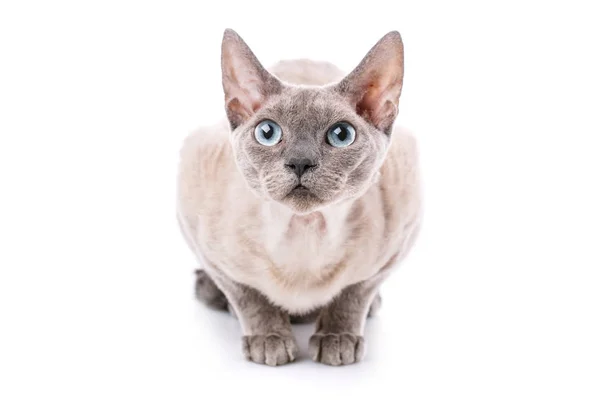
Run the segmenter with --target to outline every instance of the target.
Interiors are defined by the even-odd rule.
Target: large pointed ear
[[[385,35],[368,53],[357,67],[336,86],[336,90],[348,99],[352,105],[356,108],[356,112],[380,130],[390,134],[398,109],[398,105],[403,82],[404,58],[403,44],[400,34],[395,30]]]
[[[223,36],[221,61],[222,71],[222,80],[225,97],[225,104],[228,118],[233,129],[243,123],[261,107],[269,96],[280,92],[282,87],[281,82],[267,71],[261,64],[241,37],[234,30],[226,29]]]

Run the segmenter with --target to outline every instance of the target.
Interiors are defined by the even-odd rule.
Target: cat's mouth
[[[286,197],[305,198],[309,198],[318,199],[318,197],[307,187],[300,183],[299,183],[291,189]]]
[[[315,211],[322,203],[322,202],[318,195],[308,187],[300,183],[298,183],[287,193],[281,201],[292,209],[296,213],[303,214]]]
[[[308,188],[301,184],[297,184],[292,190],[292,192],[297,191],[311,191]]]

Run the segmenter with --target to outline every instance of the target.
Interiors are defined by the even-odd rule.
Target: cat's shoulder
[[[399,172],[403,175],[416,173],[418,169],[419,158],[417,140],[413,133],[409,129],[399,126],[394,128],[392,134],[391,143],[383,166],[384,170],[393,170],[398,173]]]
[[[407,129],[402,127],[394,128],[392,135],[392,140],[385,160],[380,170],[379,188],[381,192],[385,194],[386,201],[393,205],[393,208],[399,207],[399,210],[418,210],[421,197],[419,163],[419,154],[416,137]],[[410,203],[414,206],[407,207]]]
[[[181,147],[180,154],[183,157],[187,156],[189,152],[198,152],[209,151],[215,147],[220,147],[226,145],[228,141],[229,127],[226,120],[224,119],[214,124],[199,127],[193,131],[184,139]]]
[[[232,152],[229,140],[229,127],[227,121],[221,121],[213,125],[201,127],[189,134],[185,139],[180,149],[180,171],[183,179],[190,178],[198,178],[211,180],[219,176],[226,174],[235,168]]]

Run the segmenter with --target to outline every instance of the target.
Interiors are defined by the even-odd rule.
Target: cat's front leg
[[[243,353],[247,359],[256,363],[274,366],[286,364],[295,360],[298,352],[296,341],[293,335],[289,316],[286,312],[270,303],[266,297],[255,289],[236,283],[223,276],[216,276],[216,281],[226,296],[241,325],[243,335],[242,344]]]
[[[378,285],[373,285],[370,281],[349,286],[327,306],[323,308],[318,320],[315,334],[310,338],[309,347],[309,354],[313,360],[325,364],[334,366],[351,364],[360,361],[364,355],[365,349],[363,334],[365,322],[372,306],[374,301],[380,302],[377,292]]]

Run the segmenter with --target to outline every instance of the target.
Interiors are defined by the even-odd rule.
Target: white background
[[[593,1],[424,1],[312,2],[198,1],[1,1],[0,15],[0,399],[171,399],[286,398],[521,399],[600,399],[600,154],[600,29]],[[406,74],[398,123],[412,129],[419,139],[426,201],[424,228],[413,253],[383,288],[383,310],[367,327],[368,355],[362,364],[339,368],[317,365],[306,358],[309,325],[297,329],[303,360],[277,369],[243,361],[238,323],[227,315],[206,310],[192,298],[194,261],[175,224],[175,175],[180,141],[197,126],[217,121],[223,114],[219,56],[222,31],[228,26],[238,31],[266,66],[281,58],[306,57],[329,60],[349,71],[388,30],[400,30],[405,42]]]

